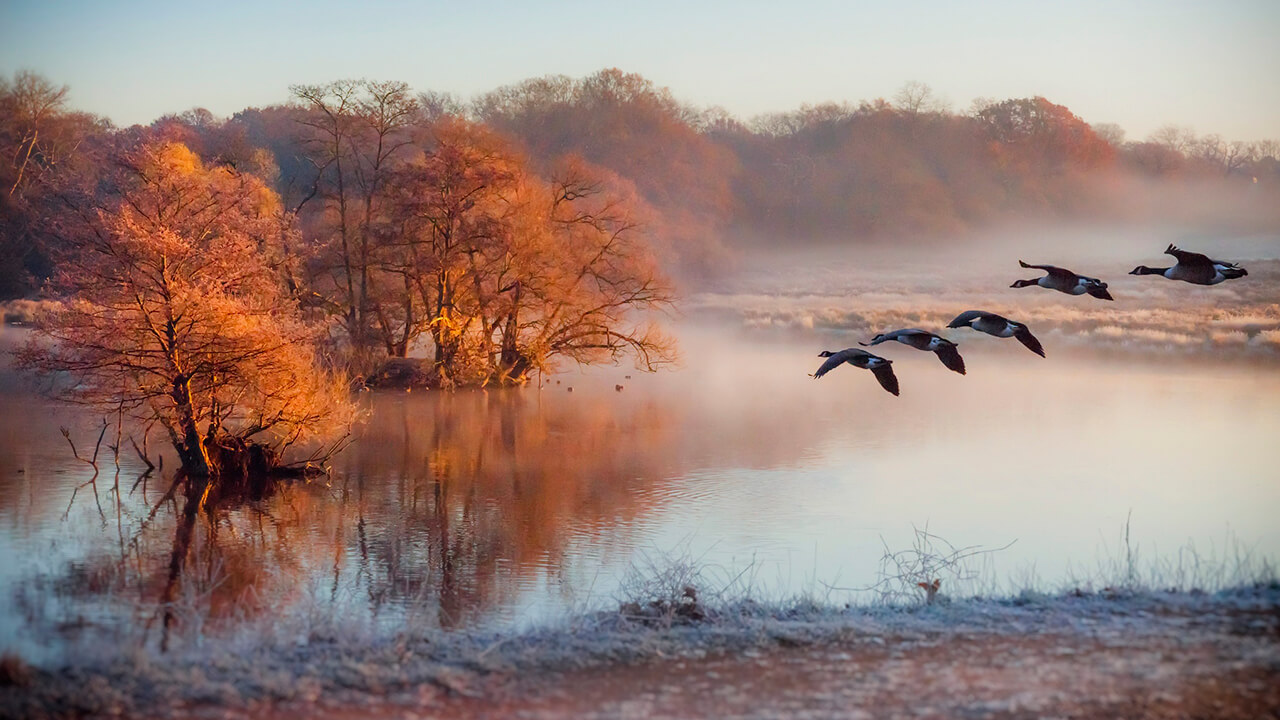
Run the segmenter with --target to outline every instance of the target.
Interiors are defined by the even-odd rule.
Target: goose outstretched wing
[[[897,335],[897,331],[889,333],[882,333],[877,335],[869,342],[865,342],[859,341],[859,345],[867,347],[873,346],[896,339]]]
[[[895,396],[899,396],[899,383],[890,363],[886,362],[870,368],[872,372],[883,388]]]
[[[1023,261],[1019,260],[1020,266],[1024,268],[1037,269],[1045,271],[1051,276],[1063,279],[1063,280],[1072,281],[1077,277],[1077,274],[1069,270],[1051,265],[1041,265],[1029,264]]]
[[[903,341],[903,338],[913,338],[920,337],[933,338],[933,334],[923,330],[914,328],[901,329],[879,334],[868,343],[859,341],[859,344],[863,346],[873,346],[890,341]],[[913,344],[910,341],[906,344]]]
[[[856,348],[848,348],[832,354],[825,361],[812,375],[815,379],[821,377],[840,365],[866,353]]]
[[[957,328],[965,326],[974,320],[990,313],[978,310],[971,310],[962,313],[954,318],[947,326],[949,328]]]
[[[1014,337],[1020,341],[1026,347],[1041,357],[1045,357],[1045,353],[1041,344],[1025,325],[1019,325],[1014,332]]]
[[[949,369],[962,375],[966,374],[964,361],[957,349],[956,345],[943,345],[934,351],[941,362]]]
[[[1216,261],[1211,260],[1208,256],[1198,253],[1182,250],[1171,244],[1170,244],[1164,253],[1174,256],[1177,260],[1178,264],[1191,267],[1202,266],[1212,267]]]

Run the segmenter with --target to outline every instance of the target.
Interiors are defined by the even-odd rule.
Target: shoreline
[[[822,657],[838,650],[884,670],[906,657],[908,663],[934,662],[935,649],[958,643],[1023,649],[1034,655],[1088,656],[1088,648],[1129,648],[1182,667],[1168,648],[1179,645],[1233,648],[1219,656],[1222,672],[1244,669],[1280,680],[1280,583],[1272,582],[1216,592],[1076,592],[1052,596],[1028,592],[1012,598],[968,600],[911,607],[832,607],[797,601],[769,606],[749,600],[707,609],[701,620],[670,614],[656,624],[615,612],[597,612],[522,632],[407,632],[382,639],[350,642],[316,631],[293,645],[263,645],[253,649],[208,647],[161,655],[138,651],[55,669],[25,668],[26,684],[0,686],[0,717],[44,718],[145,715],[155,717],[286,717],[303,710],[312,717],[398,717],[411,710],[431,716],[486,716],[574,685],[585,674],[665,673],[672,663],[742,663],[781,652],[830,667]],[[549,718],[568,707],[561,703],[548,708]],[[1093,671],[1084,662],[1075,665],[1083,677]],[[991,657],[973,656],[976,663],[997,662]]]

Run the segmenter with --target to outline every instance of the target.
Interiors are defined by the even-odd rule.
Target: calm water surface
[[[1042,360],[1013,343],[977,337],[964,344],[969,375],[949,373],[930,355],[899,346],[885,347],[901,379],[902,397],[885,394],[868,372],[845,366],[819,381],[809,378],[824,343],[688,325],[681,330],[684,369],[655,375],[614,368],[559,374],[537,388],[492,392],[363,393],[370,415],[328,482],[294,485],[202,515],[183,578],[182,625],[202,636],[322,612],[361,623],[394,626],[408,621],[449,628],[534,621],[612,602],[629,567],[669,556],[692,556],[715,581],[737,576],[764,596],[813,591],[836,602],[851,595],[825,589],[873,584],[885,547],[909,548],[916,525],[960,545],[1013,546],[987,558],[985,582],[1016,586],[1033,580],[1052,590],[1122,557],[1122,533],[1131,512],[1131,541],[1150,564],[1192,544],[1203,557],[1244,548],[1268,558],[1280,555],[1279,503],[1280,371],[1273,367],[1055,355]],[[102,475],[70,499],[92,470],[72,457],[58,426],[68,425],[83,454],[97,436],[92,417],[36,399],[9,380],[0,392],[0,645],[43,660],[96,638],[152,639],[175,531],[175,505],[157,504],[170,482],[156,473],[134,486],[141,468],[130,450],[118,476],[105,448]]]

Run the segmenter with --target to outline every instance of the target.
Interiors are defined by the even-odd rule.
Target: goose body
[[[865,346],[872,346],[889,341],[895,341],[923,351],[930,351],[935,353],[939,359],[945,366],[953,371],[963,375],[966,371],[963,359],[956,348],[958,344],[934,334],[920,329],[910,328],[897,330],[876,335],[870,343],[859,343]]]
[[[1174,256],[1178,262],[1173,266],[1166,268],[1154,268],[1141,265],[1129,273],[1133,275],[1161,275],[1168,279],[1203,285],[1213,285],[1232,279],[1237,279],[1248,275],[1247,270],[1234,263],[1212,259],[1202,254],[1182,250],[1170,244],[1164,253]]]
[[[1061,292],[1072,295],[1088,294],[1094,297],[1105,300],[1115,300],[1107,290],[1108,284],[1098,279],[1081,275],[1066,269],[1050,265],[1032,265],[1019,260],[1020,267],[1044,270],[1048,274],[1038,278],[1027,280],[1017,280],[1010,287],[1015,288],[1036,286]]]
[[[888,360],[857,348],[848,348],[837,352],[823,351],[818,356],[826,358],[825,362],[813,373],[812,377],[819,378],[842,364],[847,363],[853,366],[870,370],[885,390],[896,396],[900,394],[898,381],[892,370],[892,362]]]
[[[1012,321],[994,313],[976,310],[972,310],[962,313],[952,320],[948,327],[953,328],[968,327],[987,334],[1003,338],[1014,337],[1030,350],[1040,356],[1045,357],[1043,348],[1038,340],[1024,324]]]

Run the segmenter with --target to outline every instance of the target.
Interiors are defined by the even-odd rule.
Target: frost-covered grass
[[[1070,578],[1057,590],[1032,582],[998,593],[982,561],[1000,548],[957,547],[921,528],[910,548],[885,551],[878,581],[856,594],[816,582],[811,592],[785,597],[763,597],[752,565],[734,570],[707,565],[683,549],[645,554],[637,559],[613,602],[520,629],[442,630],[424,614],[408,609],[389,622],[360,610],[360,599],[317,595],[285,616],[239,622],[235,632],[206,637],[200,624],[191,622],[203,602],[198,592],[183,600],[185,642],[166,655],[130,641],[102,647],[55,667],[32,668],[13,656],[2,658],[2,675],[16,680],[0,690],[0,717],[74,716],[84,714],[162,715],[170,708],[192,704],[237,707],[261,703],[355,702],[371,695],[393,702],[420,702],[423,691],[460,694],[479,692],[485,678],[677,657],[694,658],[772,646],[796,647],[859,636],[895,644],[963,634],[1079,633],[1090,638],[1168,634],[1171,627],[1214,626],[1280,610],[1280,583],[1273,563],[1236,542],[1218,553],[1186,548],[1166,558],[1148,557],[1127,536],[1088,574]]]
[[[683,546],[666,553],[652,551],[639,555],[622,584],[617,607],[645,609],[639,619],[658,626],[682,624],[689,615],[724,616],[744,607],[783,610],[797,607],[894,612],[962,600],[1001,601],[1030,596],[1039,597],[1165,593],[1201,595],[1280,584],[1280,575],[1274,560],[1229,533],[1218,546],[1200,547],[1191,541],[1171,554],[1151,553],[1132,535],[1127,521],[1115,545],[1102,545],[1092,566],[1071,566],[1064,577],[1048,582],[1029,570],[1008,578],[997,576],[992,560],[1017,540],[1000,547],[958,546],[922,527],[915,527],[910,547],[892,548],[885,544],[874,582],[859,586],[834,585],[814,577],[803,592],[780,596],[758,582],[759,565],[751,564],[736,569],[704,563]],[[690,612],[695,603],[700,613]]]
[[[84,714],[165,715],[171,708],[197,706],[245,707],[263,703],[358,703],[371,696],[390,703],[420,704],[425,694],[483,694],[487,679],[680,657],[692,659],[779,646],[792,648],[856,638],[870,639],[883,646],[913,647],[920,643],[984,634],[1018,637],[1034,634],[1077,634],[1086,640],[1129,639],[1218,628],[1274,613],[1280,606],[1280,585],[1272,584],[1228,589],[1215,592],[1112,591],[1050,595],[1032,592],[999,599],[974,599],[929,605],[849,607],[819,604],[805,598],[766,603],[745,599],[707,603],[702,618],[654,624],[618,611],[599,611],[516,632],[412,630],[387,635],[347,637],[330,635],[327,622],[285,644],[272,635],[252,648],[204,647],[187,649],[161,658],[136,649],[121,651],[114,661],[47,670],[25,669],[26,685],[0,688],[0,717],[78,716]]]
[[[1148,551],[1139,541],[1131,537],[1130,525],[1127,521],[1121,536],[1114,547],[1102,547],[1092,568],[1070,568],[1065,579],[1057,590],[1062,593],[1077,590],[1092,592],[1099,589],[1111,592],[1214,592],[1237,587],[1274,585],[1280,580],[1275,561],[1229,533],[1221,543],[1202,547],[1191,541],[1170,554],[1160,554]]]

